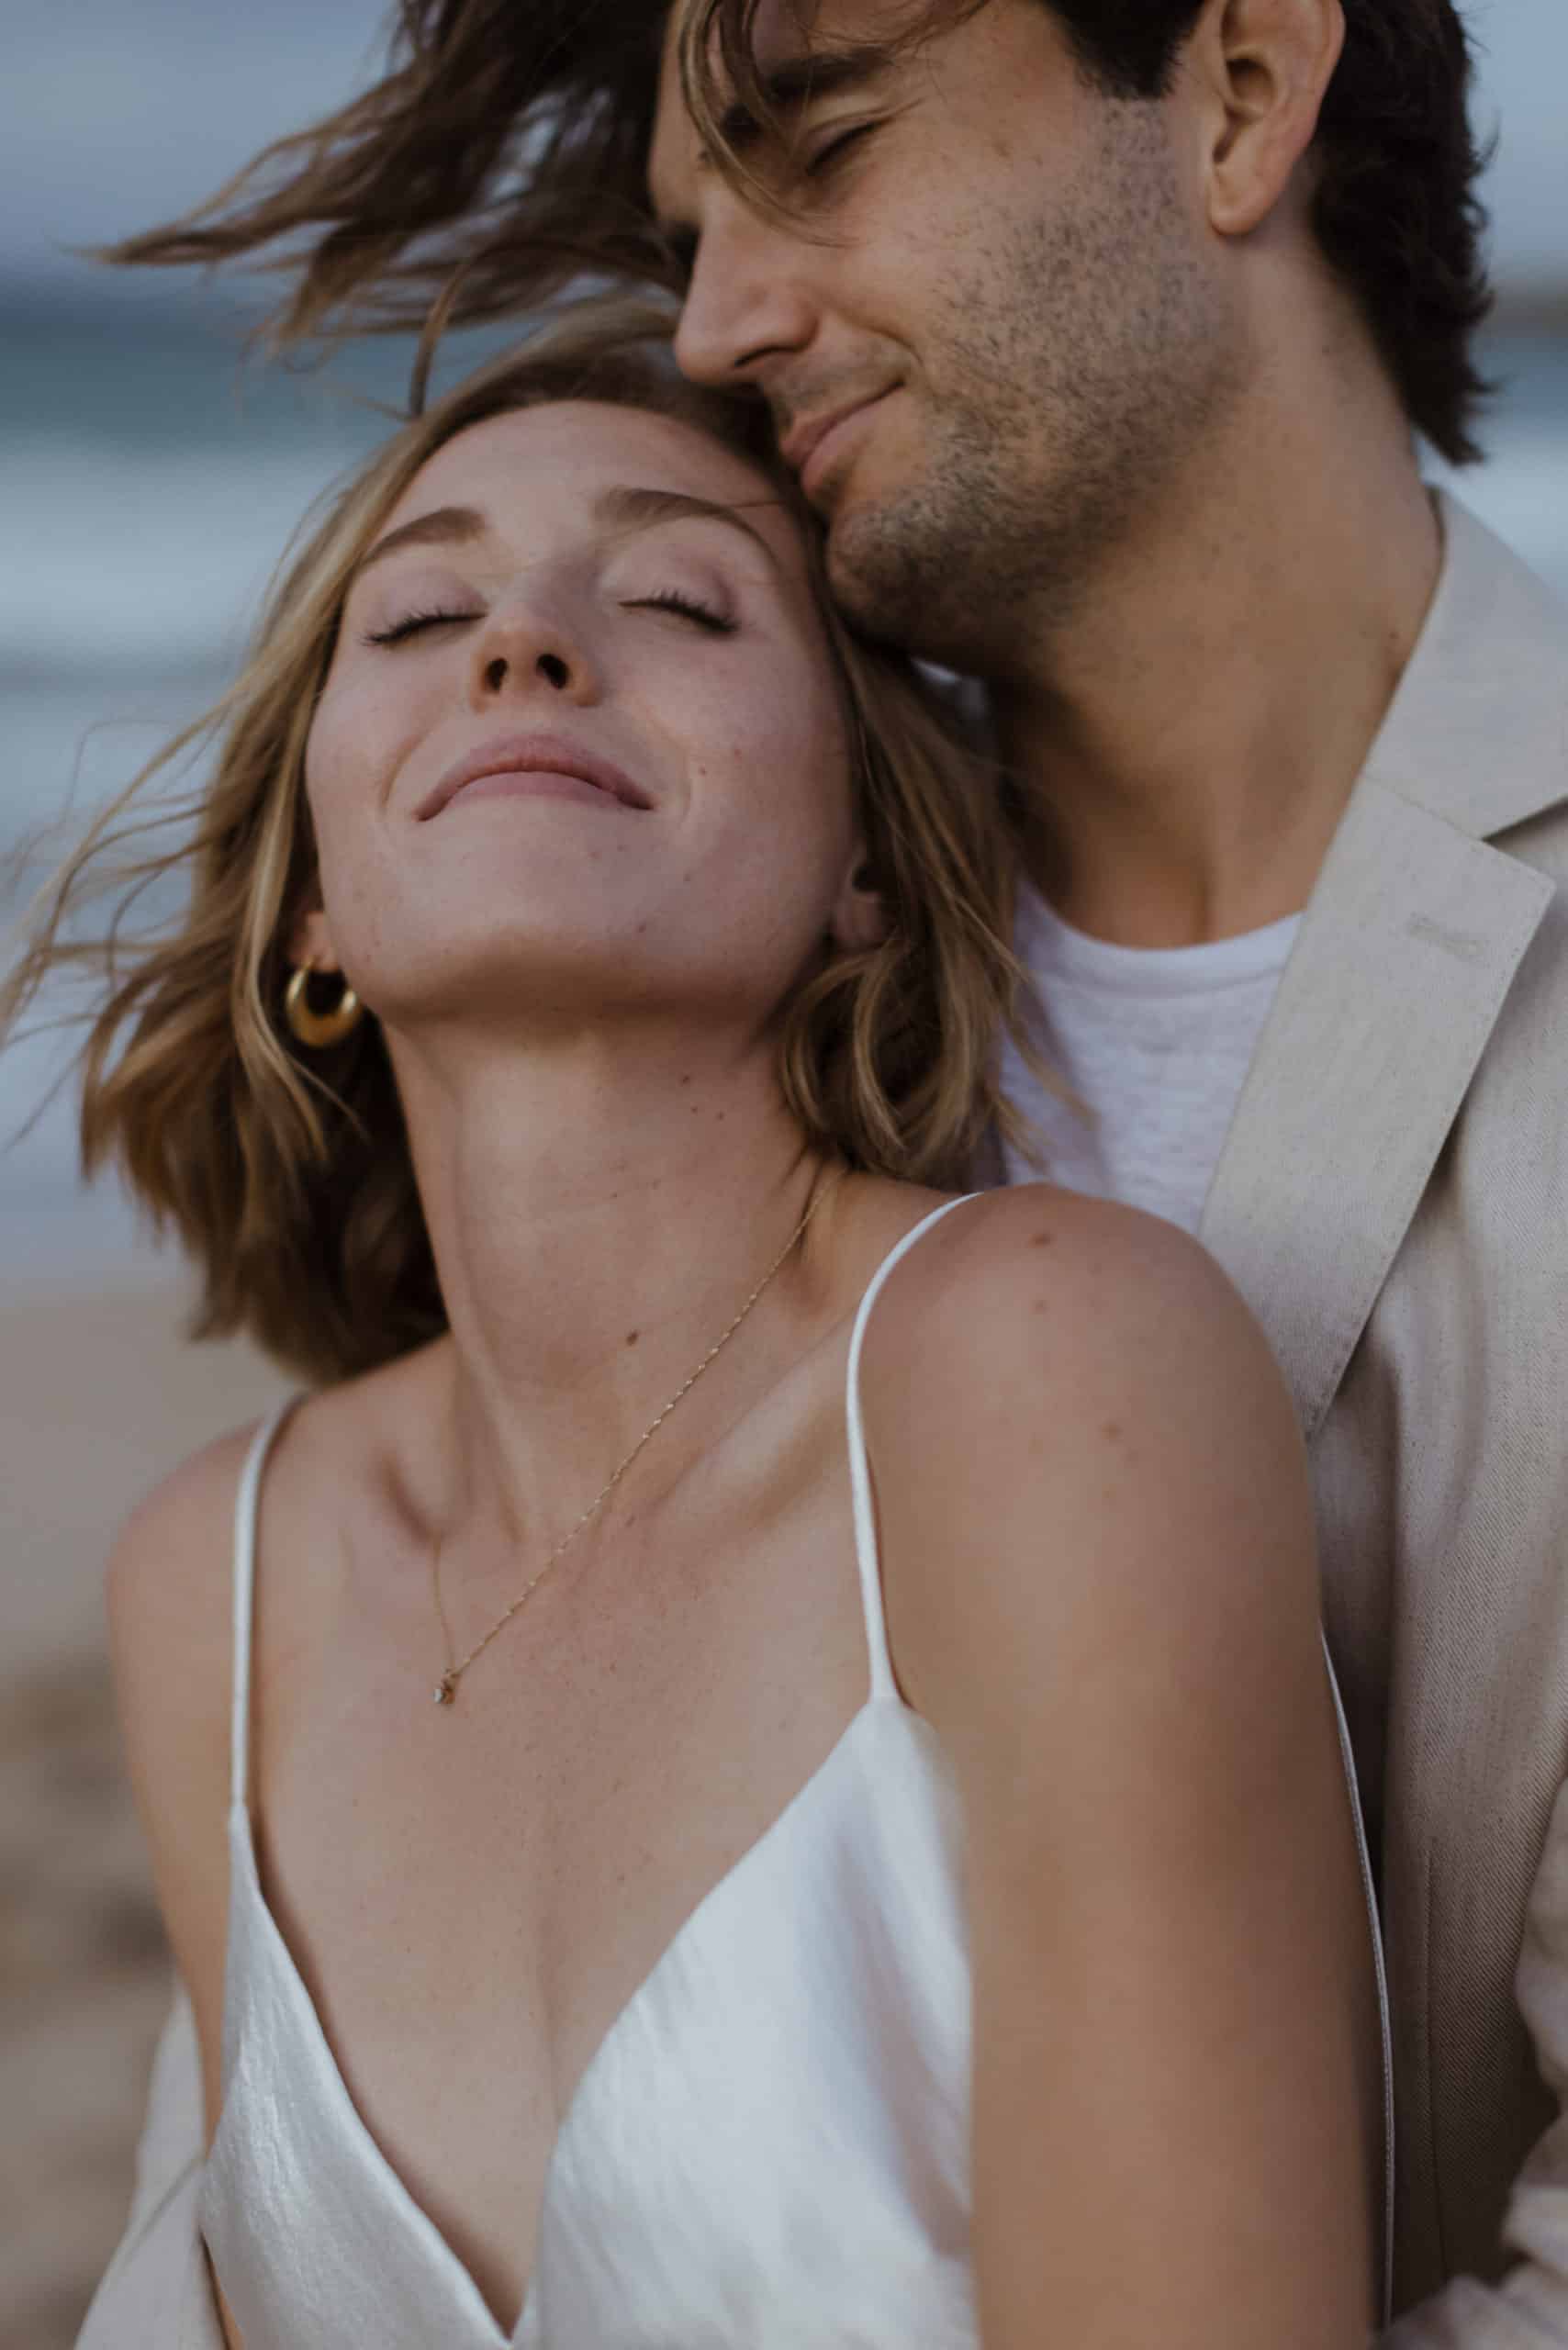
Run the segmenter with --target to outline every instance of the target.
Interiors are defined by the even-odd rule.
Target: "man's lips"
[[[890,386],[857,400],[798,420],[781,438],[778,445],[785,462],[801,476],[802,487],[809,488],[808,472],[819,472],[834,453],[823,445],[851,420],[858,419],[887,397],[894,386]],[[821,451],[821,460],[816,465],[812,464]]]
[[[455,762],[415,810],[416,820],[423,822],[434,817],[470,785],[487,778],[534,774],[576,778],[630,809],[647,810],[652,804],[648,797],[618,766],[559,736],[532,733],[495,737],[482,744]]]

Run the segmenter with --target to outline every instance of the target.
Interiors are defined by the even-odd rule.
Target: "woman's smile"
[[[420,821],[429,821],[456,800],[502,796],[573,798],[601,806],[646,810],[652,805],[648,796],[620,767],[559,735],[528,733],[493,737],[455,761],[416,811]]]
[[[610,811],[624,805],[612,795],[577,775],[549,769],[512,769],[489,773],[463,787],[448,805],[470,804],[476,800],[503,799],[566,799]]]

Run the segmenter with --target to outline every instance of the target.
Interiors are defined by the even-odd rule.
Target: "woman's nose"
[[[535,696],[581,704],[596,699],[599,688],[591,657],[579,634],[559,618],[517,610],[491,613],[474,647],[470,690],[476,706],[485,706],[501,698]]]

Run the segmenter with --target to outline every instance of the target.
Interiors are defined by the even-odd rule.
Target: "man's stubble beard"
[[[950,280],[949,299],[925,339],[915,414],[921,428],[919,476],[831,526],[828,556],[833,592],[855,624],[922,657],[996,679],[1034,666],[1042,634],[1068,625],[1091,594],[1108,555],[1137,532],[1233,404],[1240,374],[1241,327],[1215,276],[1202,268],[1183,217],[1158,106],[1105,101],[1106,137],[1092,165],[1036,217],[992,219],[984,245],[971,224],[969,251],[984,257]]]

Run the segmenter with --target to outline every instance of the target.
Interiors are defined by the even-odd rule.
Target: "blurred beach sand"
[[[185,1294],[175,1281],[153,1275],[96,1289],[13,1287],[0,1295],[0,2350],[69,2350],[95,2281],[123,2224],[151,2046],[168,2002],[168,1965],[123,1772],[110,1698],[102,1607],[102,1567],[115,1529],[131,1505],[182,1457],[210,1437],[255,1416],[284,1390],[283,1377],[246,1347],[185,1343]]]

